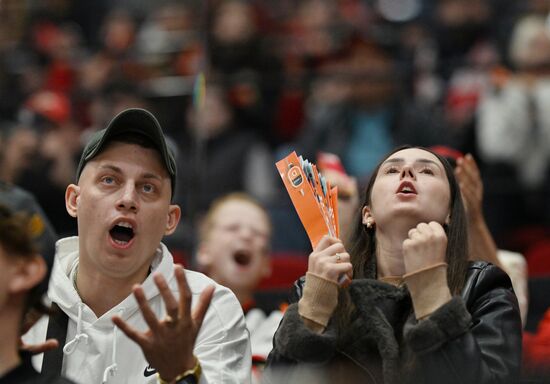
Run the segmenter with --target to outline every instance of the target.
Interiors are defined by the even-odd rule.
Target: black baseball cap
[[[168,145],[159,122],[152,113],[144,109],[138,108],[130,108],[121,112],[113,118],[105,129],[95,132],[85,147],[80,159],[77,170],[76,179],[78,180],[86,163],[99,154],[110,140],[114,138],[124,137],[126,135],[141,135],[148,139],[154,146],[160,154],[166,169],[170,175],[173,196],[175,191],[177,170],[176,166],[175,155]]]

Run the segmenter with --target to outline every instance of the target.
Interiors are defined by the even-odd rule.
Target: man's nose
[[[128,183],[122,190],[120,198],[117,204],[118,209],[128,210],[136,212],[138,211],[139,207],[136,188],[133,184]]]

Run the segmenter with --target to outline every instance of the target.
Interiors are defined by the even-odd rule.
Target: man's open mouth
[[[129,243],[133,239],[134,235],[134,230],[132,224],[128,222],[122,221],[114,225],[109,232],[111,237],[116,244],[121,245],[125,245]]]

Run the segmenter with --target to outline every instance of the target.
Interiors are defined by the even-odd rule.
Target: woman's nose
[[[401,179],[408,177],[413,179],[417,178],[415,176],[415,173],[412,167],[408,166],[404,166],[401,172]]]

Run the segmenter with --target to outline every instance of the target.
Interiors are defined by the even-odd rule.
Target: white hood
[[[49,287],[48,296],[70,317],[64,349],[63,374],[78,383],[156,383],[156,374],[149,375],[148,365],[139,346],[123,334],[114,324],[111,319],[114,315],[118,315],[132,326],[142,331],[148,329],[134,297],[130,295],[116,306],[98,318],[88,306],[82,302],[74,287],[71,274],[78,262],[78,237],[72,237],[58,241],[56,256]],[[232,292],[199,273],[186,270],[186,277],[195,303],[203,289],[212,284],[216,285],[214,296],[196,341],[194,350],[203,368],[201,383],[249,383],[251,361],[250,346],[240,305]],[[163,274],[175,296],[179,296],[177,283],[174,277],[174,268],[173,259],[165,245],[161,244],[151,266],[151,271]],[[150,307],[160,319],[166,315],[163,301],[150,273],[142,285]],[[25,335],[24,341],[28,343],[36,343],[45,340],[47,327],[47,319],[43,318]],[[38,355],[33,362],[38,369],[42,366],[42,355]]]
[[[59,240],[56,245],[56,257],[48,292],[48,296],[68,315],[70,319],[76,322],[78,318],[78,307],[82,302],[73,285],[71,274],[78,262],[78,237],[70,237]],[[153,272],[158,272],[164,275],[170,287],[174,281],[174,268],[173,259],[165,245],[161,243],[151,266],[151,273],[142,284],[146,297],[150,300],[160,295],[152,277]],[[90,309],[82,312],[82,321],[100,327],[112,328],[113,324],[111,320],[112,316],[119,315],[125,321],[140,310],[135,298],[131,295],[98,319]]]

